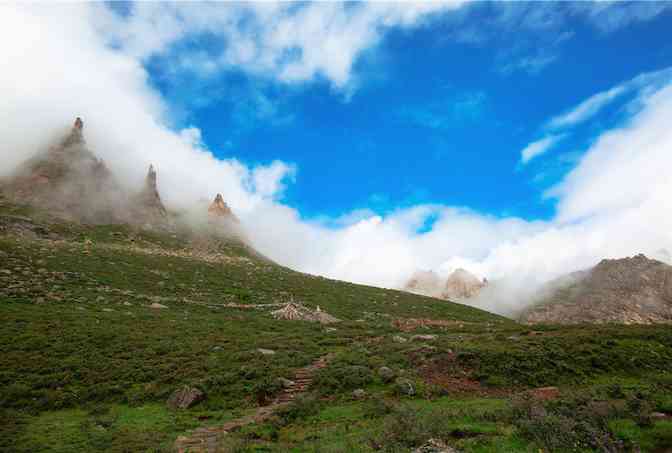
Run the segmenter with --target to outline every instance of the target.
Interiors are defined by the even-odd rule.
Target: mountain
[[[445,282],[442,294],[442,298],[450,300],[454,300],[467,299],[476,296],[487,284],[487,280],[482,280],[466,270],[460,268],[451,273]]]
[[[543,297],[520,315],[520,321],[527,323],[552,323],[565,324],[598,323],[647,324],[672,322],[672,266],[640,254],[633,257],[618,259],[605,259],[591,269],[570,274],[546,285],[542,290]]]
[[[446,280],[442,280],[434,271],[416,271],[402,289],[409,292],[447,300],[459,300],[468,299],[475,296],[487,285],[487,281],[480,279],[465,269],[459,268],[454,271],[448,276]]]

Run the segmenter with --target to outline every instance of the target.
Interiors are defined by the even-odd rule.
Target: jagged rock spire
[[[228,205],[224,200],[221,194],[218,193],[213,201],[210,205],[208,209],[208,214],[212,217],[217,217],[215,218],[223,217],[227,217],[233,219],[237,221],[238,220]]]
[[[144,208],[149,210],[148,215],[157,214],[163,217],[167,215],[166,210],[161,200],[157,186],[157,173],[154,167],[150,164],[145,181],[145,186],[140,195],[140,200]]]
[[[150,164],[146,178],[146,190],[153,191],[157,192],[157,196],[158,195],[157,184],[157,174],[152,164]]]
[[[69,147],[78,144],[84,144],[83,131],[83,120],[79,117],[77,117],[72,127],[70,132],[67,137],[63,140],[62,145],[64,147]]]

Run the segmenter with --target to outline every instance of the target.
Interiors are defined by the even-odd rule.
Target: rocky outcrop
[[[449,300],[454,300],[467,299],[476,296],[487,284],[487,280],[482,280],[477,277],[466,270],[461,268],[454,271],[447,279],[445,283],[441,298]]]
[[[43,207],[66,217],[93,223],[110,223],[128,221],[122,214],[125,195],[104,162],[96,157],[87,147],[83,135],[84,122],[78,117],[67,135],[61,141],[35,157],[25,162],[3,185],[6,192],[14,201]]]
[[[527,323],[554,323],[565,324],[598,323],[647,324],[672,322],[672,267],[660,261],[650,259],[641,254],[633,257],[620,259],[605,259],[592,269],[571,274],[548,284],[542,290],[540,299],[520,315],[520,321]]]
[[[445,281],[440,278],[434,271],[416,271],[404,287],[403,290],[414,293],[447,300],[458,300],[471,298],[475,296],[487,285],[487,281],[480,279],[466,270],[460,268],[451,273]]]
[[[218,193],[213,201],[208,208],[208,215],[212,218],[218,219],[225,218],[233,220],[237,222],[239,221],[228,205],[224,200],[221,194]]]
[[[157,173],[152,164],[150,164],[143,189],[137,197],[138,207],[140,211],[139,213],[148,220],[165,218],[167,216],[167,212],[160,197],[157,186]]]
[[[180,409],[187,409],[191,407],[204,399],[205,399],[205,394],[199,389],[192,387],[186,386],[175,391],[170,397],[167,402],[167,406],[171,409],[175,410]]]

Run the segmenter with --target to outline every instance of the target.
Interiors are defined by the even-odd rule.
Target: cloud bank
[[[384,217],[361,210],[330,224],[304,219],[297,210],[281,202],[284,188],[300,175],[294,165],[280,160],[251,168],[235,158],[218,159],[202,144],[197,126],[175,130],[169,108],[153,88],[143,61],[157,55],[168,55],[185,35],[219,33],[234,44],[201,59],[192,52],[174,60],[177,65],[192,65],[198,71],[219,70],[220,65],[240,65],[251,71],[269,72],[286,83],[323,77],[341,89],[353,80],[353,63],[361,52],[375,45],[387,28],[420,26],[431,15],[456,5],[425,3],[409,6],[381,4],[352,5],[312,4],[296,11],[292,5],[247,5],[242,8],[191,8],[177,3],[168,15],[155,5],[142,3],[126,18],[110,12],[105,4],[29,5],[0,4],[0,137],[0,175],[5,174],[67,128],[75,115],[85,118],[88,144],[126,183],[139,185],[149,163],[154,163],[159,173],[159,187],[166,204],[182,208],[221,191],[243,223],[257,248],[271,258],[294,269],[350,281],[397,288],[417,269],[434,269],[445,275],[456,267],[464,267],[481,276],[501,281],[507,289],[476,303],[503,314],[522,306],[532,288],[553,277],[592,265],[603,258],[672,249],[672,211],[668,210],[672,181],[667,174],[672,166],[672,132],[668,126],[672,111],[672,87],[669,82],[642,83],[631,118],[619,128],[599,135],[572,171],[548,195],[557,198],[557,214],[550,222],[486,216],[464,207],[423,205],[400,209]],[[614,96],[605,94],[587,108],[577,107],[563,126],[581,119]],[[248,37],[244,24],[268,24],[263,34]]]

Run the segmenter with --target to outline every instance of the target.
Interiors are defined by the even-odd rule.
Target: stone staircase
[[[274,402],[269,405],[260,407],[252,414],[230,421],[222,425],[198,428],[191,432],[189,436],[180,436],[175,440],[174,449],[177,453],[218,453],[222,439],[230,432],[237,430],[249,424],[262,422],[271,417],[276,409],[288,405],[299,396],[306,393],[312,383],[313,378],[316,372],[326,367],[333,355],[329,354],[319,358],[306,367],[296,370],[290,384],[285,386]]]

